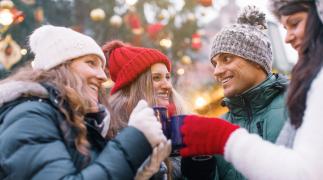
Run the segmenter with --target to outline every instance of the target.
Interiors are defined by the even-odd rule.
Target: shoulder
[[[313,81],[311,87],[310,91],[311,90],[313,90],[319,88],[319,89],[323,89],[323,69],[322,67],[319,73],[318,73],[316,77]]]
[[[35,118],[36,117],[40,117],[53,118],[55,117],[58,110],[53,106],[49,103],[44,100],[45,99],[38,98],[35,100],[27,100],[20,103],[16,105],[8,113],[5,118],[6,119],[13,119],[17,120],[22,119],[30,119],[31,117]]]
[[[44,137],[50,135],[55,136],[59,133],[55,122],[57,119],[57,111],[54,107],[47,103],[40,100],[38,101],[25,101],[16,105],[4,116],[0,129],[0,133],[6,132],[3,134],[9,139],[13,139],[18,136],[22,138],[23,137]]]
[[[316,118],[321,116],[322,115],[322,111],[321,108],[323,105],[323,98],[322,94],[323,90],[323,71],[321,68],[321,70],[313,81],[309,90],[307,94],[306,107],[304,118],[311,117],[310,119],[316,119]]]

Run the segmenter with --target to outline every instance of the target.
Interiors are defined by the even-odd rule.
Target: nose
[[[164,78],[162,82],[162,88],[169,89],[173,88],[172,87],[171,81],[165,78]]]
[[[214,71],[213,72],[214,78],[218,81],[221,76],[225,71],[224,67],[219,64],[215,67],[214,66]]]
[[[287,32],[285,38],[285,43],[291,43],[295,38],[295,36],[292,32],[288,31]]]
[[[96,78],[103,82],[107,81],[107,76],[104,71],[103,68],[99,68],[97,72]]]

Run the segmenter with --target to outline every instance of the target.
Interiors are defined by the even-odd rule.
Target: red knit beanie
[[[164,54],[159,51],[155,49],[148,48],[136,47],[122,43],[123,42],[115,40],[106,43],[102,48],[107,60],[107,64],[106,68],[108,68],[111,78],[115,83],[111,90],[111,94],[113,94],[124,86],[128,85],[138,77],[146,70],[151,66],[156,63],[164,63],[169,71],[171,71],[171,67],[170,60]]]

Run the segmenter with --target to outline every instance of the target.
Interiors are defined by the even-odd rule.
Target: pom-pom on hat
[[[32,64],[33,69],[39,69],[48,70],[61,64],[65,63],[65,62],[82,56],[87,55],[93,54],[99,56],[102,61],[102,63],[105,67],[105,57],[103,52],[99,45],[90,37],[75,31],[69,28],[49,25],[44,25],[34,31],[31,35],[29,39],[29,45],[32,52],[36,55]]]
[[[271,43],[264,30],[267,29],[265,15],[264,13],[259,11],[255,6],[248,6],[243,9],[242,13],[238,17],[237,23],[223,29],[218,33],[215,36],[211,50],[210,59],[220,53],[229,53],[243,58],[253,62],[260,65],[264,69],[267,74],[270,74],[272,69],[272,52]]]
[[[109,71],[111,78],[115,83],[111,90],[111,94],[113,94],[124,86],[129,85],[133,81],[140,76],[140,74],[147,70],[151,66],[156,63],[162,63],[166,65],[168,71],[171,71],[171,64],[169,59],[164,54],[159,51],[155,49],[139,47],[135,47],[130,45],[124,44],[123,42],[115,40],[116,41],[111,41],[105,44],[102,48],[106,56],[107,62],[107,67]]]

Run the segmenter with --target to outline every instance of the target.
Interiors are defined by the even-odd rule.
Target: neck
[[[240,94],[243,94],[256,87],[265,81],[270,75],[268,75],[265,73],[261,73],[257,75],[255,75],[255,81],[254,85],[242,93]]]

